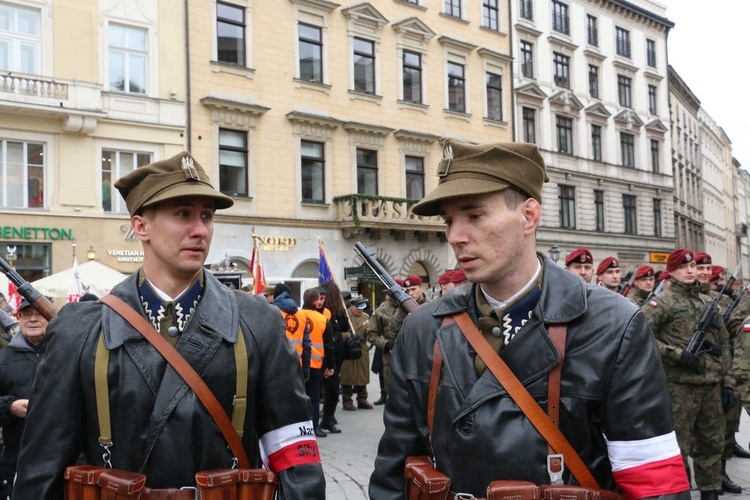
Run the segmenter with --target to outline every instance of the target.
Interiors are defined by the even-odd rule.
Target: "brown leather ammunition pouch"
[[[572,485],[536,485],[530,482],[505,480],[491,482],[487,489],[487,500],[625,500],[624,496],[616,492],[605,490]]]
[[[146,476],[118,469],[109,469],[88,465],[67,467],[65,471],[65,500],[192,500],[196,498],[203,500],[273,500],[276,491],[277,479],[273,472],[262,469],[221,469],[196,473],[195,477],[197,494],[193,489],[155,489],[145,488]]]
[[[145,486],[146,476],[140,474],[122,470],[104,468],[89,465],[75,466],[66,468],[64,475],[65,481],[65,500],[139,500],[143,498],[143,491]]]
[[[195,478],[200,500],[273,500],[275,493],[277,481],[274,473],[263,469],[237,469],[233,470],[220,469],[196,473]]]
[[[427,456],[406,457],[405,468],[405,500],[446,500],[451,482],[449,477],[436,470]]]

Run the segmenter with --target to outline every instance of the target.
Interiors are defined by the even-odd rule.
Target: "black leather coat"
[[[108,307],[96,302],[67,304],[48,326],[48,350],[40,365],[31,398],[13,498],[26,499],[63,499],[63,469],[74,462],[82,450],[93,464],[102,465],[94,385],[95,352],[101,331],[110,354],[108,374],[113,440],[112,467],[147,474],[147,487],[160,488],[193,485],[196,471],[231,467],[233,458],[217,425],[184,381],[134,328]],[[258,438],[274,440],[281,429],[312,429],[309,401],[305,393],[297,355],[286,339],[280,314],[263,299],[228,289],[206,272],[204,295],[175,348],[200,375],[230,416],[235,385],[234,343],[241,327],[248,353],[248,396],[243,443],[253,467],[261,464]],[[325,482],[320,462],[296,464],[280,472],[281,499],[324,498]],[[135,274],[111,291],[141,312]],[[317,454],[317,446],[304,451]]]
[[[393,376],[385,413],[385,432],[381,440],[369,491],[372,500],[403,499],[404,483],[404,461],[407,456],[431,454],[433,448],[439,470],[452,478],[451,490],[485,497],[487,484],[494,480],[523,480],[545,485],[551,482],[546,469],[547,443],[526,418],[488,369],[477,379],[473,361],[474,352],[456,325],[441,327],[443,316],[466,311],[476,323],[475,285],[469,283],[408,315],[396,342],[391,365]],[[502,351],[502,357],[537,402],[546,410],[548,372],[558,363],[560,356],[549,338],[544,325],[568,323],[566,356],[562,370],[560,428],[603,488],[615,488],[605,440],[633,441],[672,433],[672,417],[665,377],[653,337],[643,314],[624,298],[600,287],[592,286],[545,258],[542,292],[531,319]],[[433,347],[436,340],[444,358],[437,399],[431,449],[426,416]],[[567,469],[563,478],[566,484],[576,484]]]

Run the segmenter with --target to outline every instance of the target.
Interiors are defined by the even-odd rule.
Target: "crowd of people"
[[[726,473],[726,459],[750,456],[734,439],[742,407],[750,408],[750,340],[750,293],[724,285],[724,269],[713,265],[711,256],[681,248],[670,253],[663,272],[643,264],[624,277],[616,256],[605,257],[595,269],[591,251],[582,247],[569,253],[563,268],[536,250],[536,232],[541,216],[543,184],[549,180],[542,155],[534,145],[517,143],[473,144],[447,139],[437,187],[412,208],[415,215],[442,217],[459,267],[439,276],[440,297],[428,302],[422,277],[411,275],[397,281],[419,307],[408,314],[387,297],[373,311],[367,297],[342,292],[333,281],[302,291],[298,305],[287,283],[269,284],[260,297],[226,287],[203,267],[210,248],[215,211],[231,207],[234,201],[213,188],[204,170],[188,152],[133,170],[114,184],[126,201],[133,231],[145,250],[142,268],[112,290],[113,300],[71,302],[48,324],[27,301],[20,306],[20,324],[0,314],[7,344],[0,352],[0,416],[5,444],[2,472],[7,494],[19,499],[63,499],[65,468],[77,463],[143,474],[151,498],[194,499],[195,476],[203,471],[264,468],[275,474],[280,499],[325,499],[325,479],[316,440],[341,433],[336,416],[339,401],[343,411],[366,411],[384,403],[384,428],[368,490],[372,499],[433,498],[482,498],[512,490],[515,498],[588,498],[606,489],[631,499],[687,500],[692,476],[704,500],[714,500],[722,492],[742,492]],[[192,368],[217,402],[209,412],[194,381],[175,366],[175,355]],[[380,377],[380,399],[369,402],[370,372]],[[140,334],[151,328],[159,341]],[[141,326],[122,306],[148,325]]]

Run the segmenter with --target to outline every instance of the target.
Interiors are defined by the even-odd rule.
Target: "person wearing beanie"
[[[737,492],[735,486],[722,469],[722,453],[724,448],[726,423],[723,408],[731,397],[732,383],[728,371],[731,361],[728,345],[729,336],[717,307],[714,311],[714,317],[707,327],[704,347],[707,351],[698,355],[686,349],[696,327],[711,300],[709,296],[702,293],[702,286],[697,280],[695,255],[690,250],[682,248],[670,252],[667,262],[667,270],[671,275],[672,287],[644,305],[643,310],[651,326],[660,352],[670,391],[676,434],[685,466],[688,471],[688,454],[693,458],[695,481],[703,500],[715,499],[721,490]]]
[[[581,247],[574,250],[566,257],[565,264],[565,268],[572,273],[578,275],[587,283],[591,283],[594,269],[593,266],[593,258],[591,253],[586,247]]]
[[[638,267],[635,271],[636,274],[633,283],[633,288],[628,294],[626,298],[640,308],[644,304],[645,300],[653,290],[655,285],[655,271],[653,267],[648,265],[643,265]]]
[[[621,281],[621,272],[619,260],[615,257],[611,256],[602,260],[597,268],[596,273],[599,284],[605,288],[618,294]]]
[[[384,415],[385,425],[369,486],[369,498],[381,500],[417,498],[416,482],[404,479],[406,457],[429,455],[434,459],[434,474],[450,482],[450,490],[441,494],[450,498],[486,498],[489,484],[501,480],[548,484],[558,472],[561,483],[581,484],[570,472],[571,452],[566,452],[565,466],[550,452],[548,443],[488,368],[501,360],[528,392],[522,396],[537,412],[551,412],[551,420],[558,421],[555,409],[560,407],[559,429],[601,489],[621,489],[627,498],[681,499],[689,497],[689,486],[673,429],[667,384],[653,336],[641,311],[622,297],[585,282],[536,250],[545,182],[549,181],[544,158],[536,145],[521,143],[474,144],[449,138],[443,143],[443,157],[437,168],[438,185],[411,209],[415,216],[439,216],[445,221],[445,237],[469,283],[412,311],[404,321],[390,354],[391,380]]]
[[[227,288],[203,266],[211,249],[216,211],[231,208],[235,201],[213,188],[207,171],[188,151],[135,169],[114,183],[128,210],[131,230],[143,248],[142,267],[114,288],[102,301],[68,303],[48,326],[49,345],[38,371],[25,424],[14,489],[14,498],[33,499],[63,498],[65,487],[63,472],[84,452],[89,464],[143,474],[152,498],[173,498],[181,488],[195,489],[196,472],[236,467],[235,455],[242,468],[260,468],[262,463],[276,475],[282,495],[291,498],[324,498],[325,481],[298,355],[286,339],[283,317],[263,298]],[[123,316],[113,310],[116,298],[149,325],[174,355],[181,358],[198,373],[220,405],[244,432],[238,442],[229,431],[225,441],[216,422],[184,379],[168,366],[165,357]],[[110,376],[107,384],[95,383],[96,367],[103,367]],[[107,415],[112,427],[100,429],[99,418]],[[100,440],[100,436],[112,436],[111,442]]]

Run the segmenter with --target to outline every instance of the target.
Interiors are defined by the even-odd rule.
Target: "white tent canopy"
[[[127,276],[97,261],[90,261],[78,266],[79,281],[81,286],[81,293],[91,292],[101,297],[109,293],[114,286],[124,280]],[[74,281],[74,269],[71,268],[30,283],[42,294],[52,297],[67,297],[71,290],[71,286]]]

